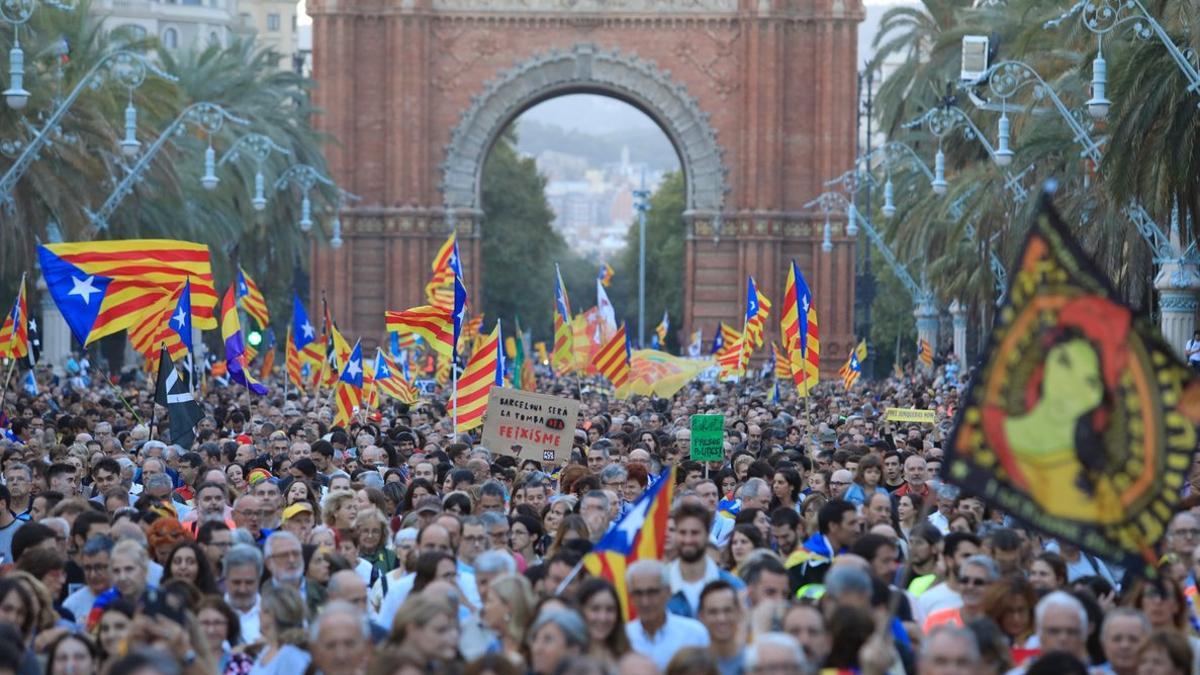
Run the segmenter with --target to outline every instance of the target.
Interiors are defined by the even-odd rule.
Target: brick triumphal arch
[[[719,321],[739,323],[749,274],[776,303],[781,297],[788,261],[795,258],[810,281],[820,310],[823,350],[828,354],[845,354],[852,348],[854,245],[835,222],[832,253],[821,252],[824,217],[802,205],[824,189],[822,182],[850,168],[854,156],[857,23],[863,18],[860,0],[311,0],[315,102],[325,112],[316,122],[338,142],[329,148],[330,169],[340,185],[363,198],[341,213],[343,248],[314,247],[312,289],[325,291],[344,331],[369,338],[383,335],[383,310],[421,304],[432,257],[452,226],[459,232],[464,264],[472,285],[486,283],[479,238],[488,218],[480,209],[481,169],[494,140],[524,109],[559,95],[585,92],[612,96],[637,106],[658,123],[678,151],[687,186],[684,317],[680,331],[702,330],[710,338]]]

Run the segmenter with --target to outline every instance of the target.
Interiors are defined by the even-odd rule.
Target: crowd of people
[[[554,467],[516,458],[517,448],[482,447],[476,438],[454,436],[442,396],[409,407],[389,401],[345,427],[332,427],[327,394],[253,397],[242,388],[210,386],[203,394],[204,417],[187,446],[171,443],[152,404],[153,383],[48,381],[39,395],[5,392],[8,435],[0,443],[0,674],[231,674],[602,673],[708,675],[815,673],[1101,673],[1159,675],[1200,672],[1200,615],[1193,601],[1200,551],[1200,462],[1184,489],[1188,496],[1167,529],[1158,575],[1141,576],[1021,526],[982,500],[942,480],[945,445],[965,379],[940,369],[859,385],[848,394],[826,383],[807,399],[771,400],[769,382],[693,382],[672,398],[613,399],[593,380],[539,377],[542,391],[582,400],[570,461]],[[591,575],[580,562],[616,526],[639,528],[634,504],[654,481],[676,480],[663,559],[637,559],[610,580]],[[703,463],[689,460],[690,416],[701,413],[725,415],[725,459]],[[884,419],[889,406],[937,411],[934,425],[898,424]]]

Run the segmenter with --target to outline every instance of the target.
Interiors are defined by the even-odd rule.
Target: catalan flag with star
[[[456,233],[452,232],[447,239],[439,249],[432,262],[432,279],[425,287],[427,302],[432,306],[452,309],[454,305],[454,279],[462,277],[461,261],[459,255]]]
[[[305,390],[305,381],[303,375],[303,366],[301,362],[300,352],[297,348],[290,324],[287,330],[285,350],[285,369],[289,382],[303,394]]]
[[[781,319],[784,347],[790,357],[794,383],[800,396],[806,396],[819,382],[820,346],[817,313],[811,291],[795,260],[790,265],[785,286],[783,315]]]
[[[337,382],[334,397],[335,405],[334,426],[346,427],[350,422],[354,414],[363,404],[364,373],[361,343],[360,339],[351,350]]]
[[[386,329],[389,333],[414,334],[424,339],[439,356],[450,358],[457,350],[457,339],[461,331],[465,300],[465,289],[460,282],[455,282],[455,296],[454,307],[441,307],[433,305],[424,305],[401,311],[386,311],[385,316]],[[459,313],[455,314],[455,305],[459,309]]]
[[[410,405],[415,404],[419,396],[415,388],[397,368],[391,357],[382,349],[377,349],[374,371],[374,381],[376,390],[403,403]]]
[[[927,368],[932,368],[934,361],[934,353],[933,348],[930,342],[924,338],[918,338],[917,348],[918,354],[918,359],[921,364]]]
[[[188,278],[170,294],[165,296],[146,311],[142,320],[129,329],[129,339],[131,347],[146,359],[147,367],[152,371],[157,370],[160,350],[165,348],[173,363],[191,352],[191,315],[187,308],[191,306],[191,284]],[[187,334],[185,340],[184,330]]]
[[[585,569],[593,576],[608,580],[616,589],[625,621],[636,619],[636,613],[630,599],[626,582],[626,571],[629,565],[641,559],[662,560],[675,485],[675,467],[671,466],[633,504],[629,510],[597,543],[590,553],[584,556],[582,563]]]
[[[495,327],[482,344],[472,355],[465,370],[457,382],[457,420],[456,433],[464,433],[483,424],[483,418],[487,408],[490,391],[493,386],[504,386],[504,369],[505,360],[500,323],[498,319]]]
[[[269,313],[265,299],[259,287],[245,270],[238,266],[237,291],[239,302],[248,315],[254,319],[263,330],[269,326]]]
[[[631,367],[632,351],[625,322],[619,328],[609,341],[605,343],[593,358],[593,364],[596,370],[610,381],[617,396],[623,398],[628,395],[627,386]]]
[[[0,328],[0,357],[16,359],[23,358],[29,354],[28,317],[25,284],[25,276],[23,273],[18,292],[11,309]]]
[[[846,362],[839,371],[839,375],[842,377],[844,389],[848,392],[861,376],[862,363],[867,359],[868,353],[868,348],[866,340],[862,340],[851,353]]]
[[[752,275],[748,278],[747,297],[746,334],[748,335],[750,345],[756,349],[763,346],[763,334],[771,305],[770,300],[758,288]]]
[[[85,346],[103,337],[127,330],[145,316],[145,312],[190,278],[192,287],[192,316],[196,327],[206,330],[218,327],[214,313],[217,295],[213,282],[209,252],[205,245],[175,240],[143,239],[47,244],[38,247],[38,258],[48,290],[76,339]]]

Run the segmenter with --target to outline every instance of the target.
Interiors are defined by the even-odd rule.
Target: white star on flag
[[[313,338],[315,335],[315,331],[313,326],[307,320],[301,328],[306,338]]]
[[[92,294],[102,292],[93,285],[94,276],[90,276],[85,279],[72,277],[73,287],[67,295],[78,295],[82,297],[85,305],[90,304],[90,298]]]
[[[640,500],[634,508],[621,521],[616,529],[626,535],[628,545],[632,545],[637,535],[642,530],[647,513],[649,505],[652,500]]]
[[[181,329],[183,328],[186,320],[186,314],[181,306],[176,315],[172,319],[172,323],[177,325]]]
[[[349,361],[346,369],[350,374],[352,378],[357,378],[360,373],[362,372],[358,360],[353,359]]]

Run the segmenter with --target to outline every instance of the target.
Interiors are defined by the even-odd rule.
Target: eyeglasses
[[[635,589],[630,589],[629,594],[631,597],[638,598],[652,598],[661,594],[663,587],[653,587],[655,588]]]
[[[1200,537],[1200,529],[1186,528],[1182,528],[1173,531],[1170,535],[1188,539],[1195,539]]]

